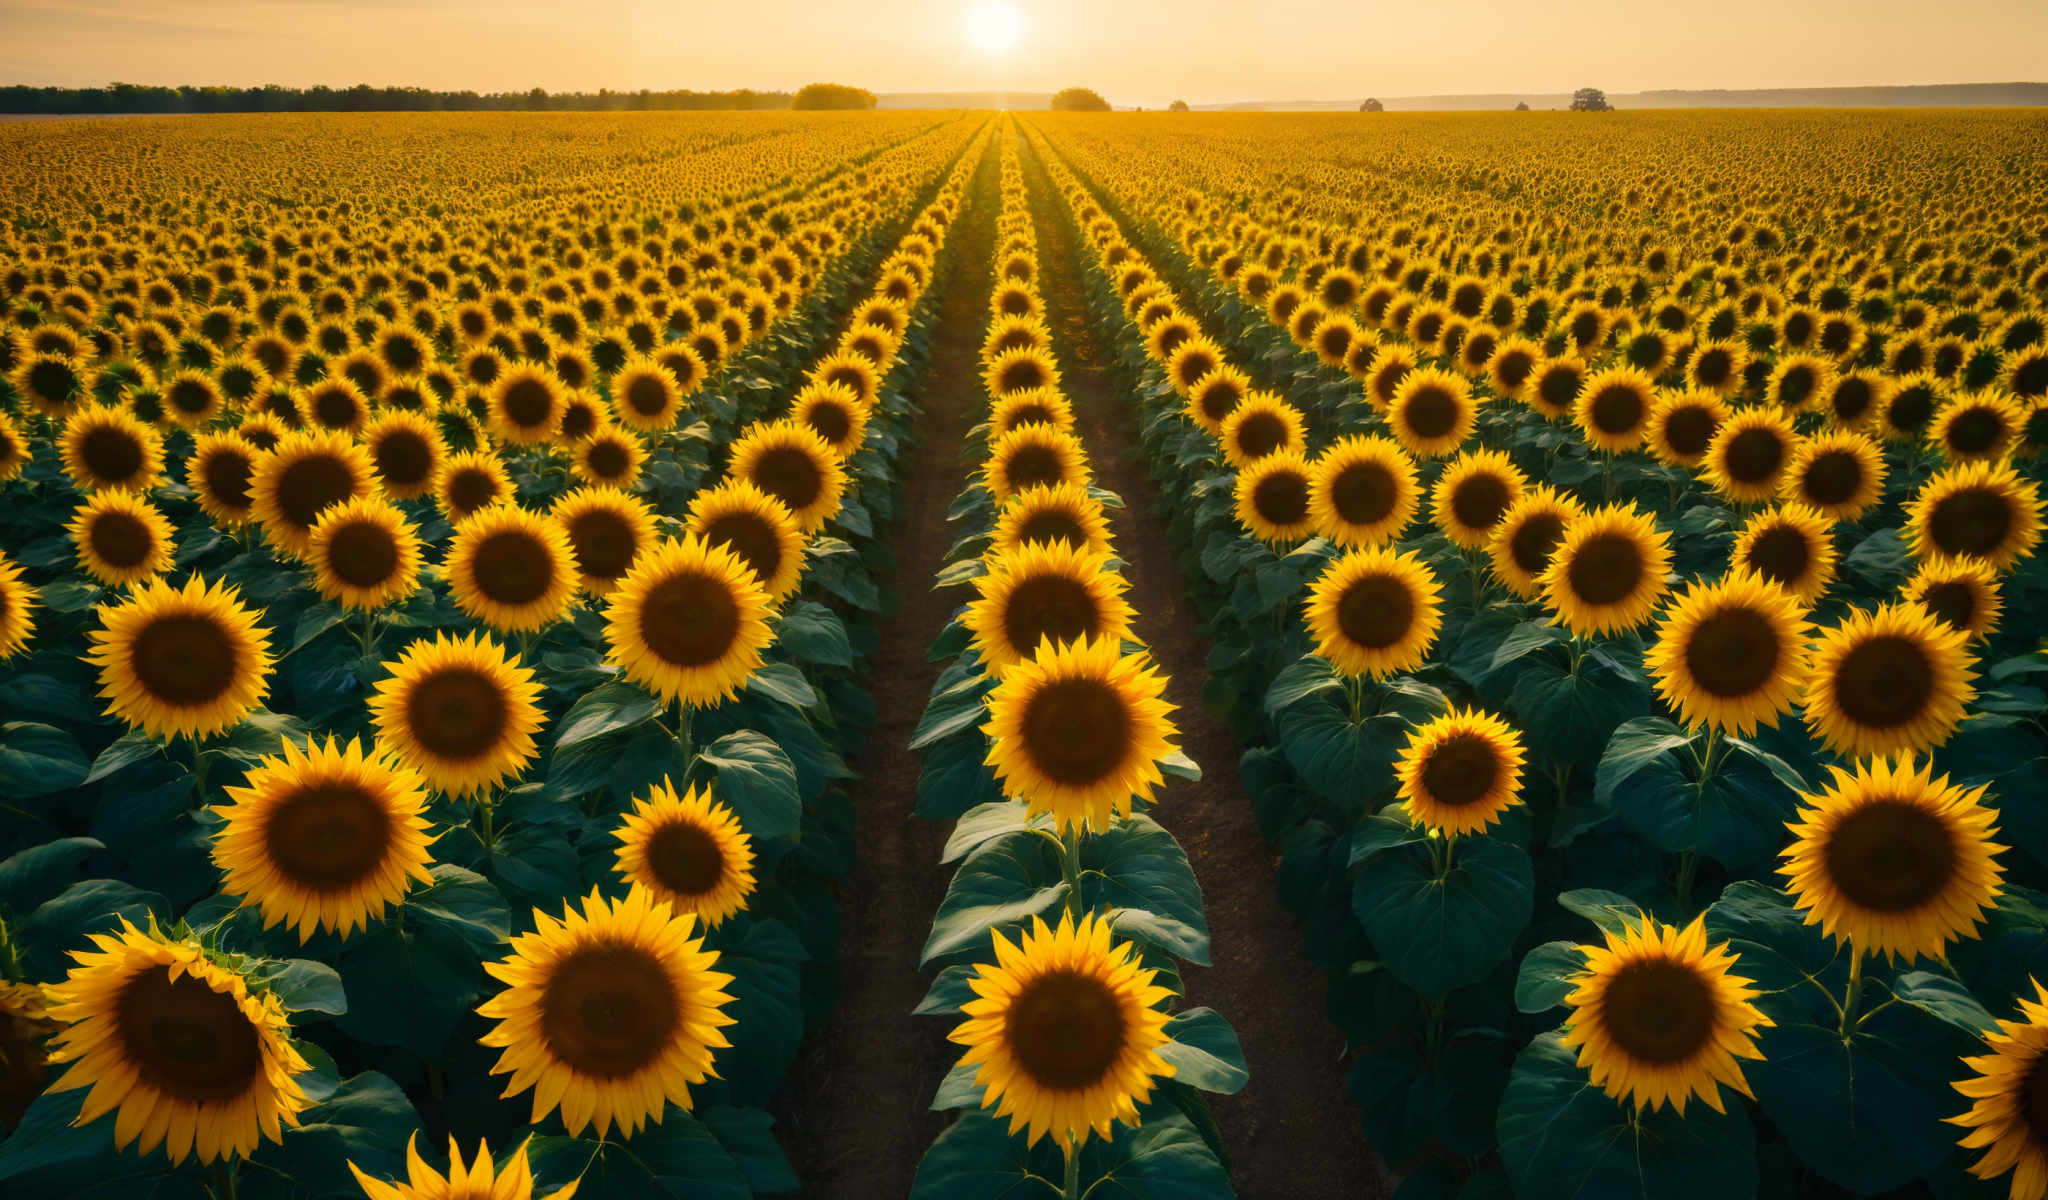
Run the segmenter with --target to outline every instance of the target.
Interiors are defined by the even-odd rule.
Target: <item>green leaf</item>
[[[86,1091],[46,1091],[35,1098],[12,1131],[0,1145],[0,1182],[43,1168],[86,1161],[112,1154],[114,1115],[110,1113],[83,1127],[73,1127],[72,1123],[79,1115]]]
[[[1547,658],[1534,661],[1521,672],[1510,695],[1510,706],[1533,748],[1539,748],[1552,763],[1578,765],[1595,761],[1616,726],[1648,709],[1648,688],[1639,681],[1622,678],[1594,661],[1582,661],[1576,676]]]
[[[1430,834],[1426,828],[1402,817],[1383,813],[1364,818],[1354,829],[1350,845],[1348,865],[1355,868],[1383,850],[1426,842]]]
[[[1061,879],[1056,852],[1038,835],[1017,833],[985,843],[966,858],[955,875],[940,906],[919,962],[925,966],[962,952],[972,959],[992,961],[991,928],[1010,930],[1034,917],[1046,914],[1066,896],[1066,885]]]
[[[75,787],[84,782],[91,770],[91,764],[74,735],[46,724],[16,721],[0,725],[0,780],[5,780],[5,791],[13,799],[28,799]]]
[[[955,733],[978,727],[986,722],[988,712],[983,700],[994,684],[977,670],[971,677],[963,675],[961,684],[936,694],[924,712],[907,748],[917,750]],[[949,669],[949,673],[965,665],[970,668],[978,667],[969,656],[964,656]]]
[[[1997,1030],[1994,1018],[1968,989],[1955,979],[1925,971],[1913,971],[1899,975],[1892,985],[1892,993],[1896,999],[1952,1026],[1967,1036],[1978,1037]]]
[[[1806,919],[1787,894],[1748,880],[1729,884],[1705,916],[1710,941],[1727,940],[1738,957],[1737,973],[1753,981],[1761,992],[1776,995],[1771,1015],[1777,1020],[1796,1019],[1787,1011],[1795,1006],[1809,1020],[1818,1020],[1835,1009],[1825,992],[1839,999],[1846,988],[1848,955]]]
[[[940,862],[947,863],[957,861],[992,839],[1034,828],[1050,832],[1053,828],[1053,816],[1049,812],[1033,816],[1023,802],[1018,800],[1001,800],[981,805],[962,816],[957,822],[947,841]]]
[[[986,1091],[976,1082],[980,1069],[979,1064],[955,1063],[942,1080],[928,1107],[931,1111],[980,1110]]]
[[[756,839],[796,838],[801,830],[802,802],[794,765],[780,746],[765,736],[752,730],[740,730],[719,738],[700,752],[699,759],[717,772],[717,797],[732,807],[747,833]]]
[[[535,1137],[529,1145],[529,1160],[540,1194],[542,1180],[550,1192],[579,1177],[583,1180],[577,1194],[598,1197],[631,1197],[640,1200],[752,1200],[748,1176],[707,1127],[688,1112],[670,1109],[659,1124],[649,1124],[630,1139],[600,1141],[551,1136]]]
[[[1499,643],[1484,673],[1489,676],[1531,654],[1551,646],[1562,644],[1569,640],[1569,631],[1559,626],[1546,623],[1524,622],[1513,627]]]
[[[1561,1006],[1576,987],[1573,977],[1585,971],[1585,959],[1581,945],[1566,941],[1554,941],[1534,948],[1524,956],[1516,983],[1514,998],[1517,1009],[1524,1013],[1543,1014]]]
[[[1691,744],[1692,738],[1688,732],[1663,717],[1647,716],[1632,719],[1617,727],[1609,739],[1595,773],[1595,799],[1603,807],[1612,809],[1618,807],[1617,793],[1630,779],[1672,751]]]
[[[1080,1176],[1084,1193],[1095,1200],[1220,1200],[1233,1194],[1224,1168],[1184,1115],[1156,1107],[1147,1109],[1137,1130],[1119,1124],[1110,1142],[1092,1138],[1081,1154]],[[1023,1137],[1007,1134],[1007,1122],[977,1110],[965,1114],[938,1137],[919,1165],[910,1200],[1053,1200],[1060,1195],[1061,1152],[1051,1139],[1041,1139],[1036,1147],[1027,1148]]]
[[[1518,846],[1487,836],[1457,838],[1451,870],[1440,879],[1425,847],[1415,845],[1379,855],[1354,883],[1351,908],[1364,926],[1382,964],[1398,978],[1434,1000],[1455,988],[1477,981],[1506,959],[1534,910],[1534,874],[1528,855]]]
[[[1307,697],[1342,688],[1342,681],[1335,673],[1328,661],[1310,654],[1298,660],[1280,672],[1266,692],[1265,709],[1269,716],[1275,716]]]
[[[1001,790],[992,770],[984,761],[989,747],[988,737],[978,731],[966,730],[928,745],[922,753],[916,816],[930,820],[955,820],[978,806],[1002,800]]]
[[[1198,1007],[1180,1012],[1167,1023],[1165,1032],[1172,1041],[1160,1048],[1159,1054],[1176,1067],[1175,1081],[1214,1094],[1237,1094],[1250,1079],[1236,1034],[1225,1018],[1210,1008]]]
[[[975,964],[957,964],[945,968],[938,975],[914,1011],[915,1015],[957,1016],[961,1006],[975,998],[970,982],[978,974]]]
[[[502,895],[486,879],[472,871],[448,864],[437,864],[429,869],[434,881],[430,886],[412,893],[406,901],[406,920],[414,925],[441,928],[465,942],[480,955],[495,954],[510,937],[510,916]]]
[[[90,771],[81,782],[87,784],[97,782],[129,766],[164,752],[163,746],[150,739],[142,729],[131,729],[100,752],[93,761]]]
[[[113,931],[123,917],[139,927],[146,927],[151,915],[167,920],[171,910],[167,898],[116,879],[87,879],[74,884],[30,913],[13,931],[15,943],[21,950],[25,978],[58,980],[72,964],[67,952],[76,949],[89,949],[88,935]]]
[[[246,972],[249,979],[274,993],[289,1011],[296,1012],[313,1012],[332,1015],[344,1014],[349,1007],[339,973],[324,963],[303,959],[261,960],[250,965]]]
[[[335,1018],[336,1027],[353,1038],[372,1045],[400,1047],[429,1060],[438,1060],[450,1035],[480,997],[487,982],[476,950],[446,926],[407,923],[404,927],[387,922],[351,939],[338,959],[338,973],[349,1002],[346,1011]]]
[[[807,710],[817,705],[819,698],[799,668],[787,663],[769,663],[755,671],[747,683],[747,692],[764,695],[800,710]]]
[[[409,1136],[419,1129],[421,1119],[402,1090],[385,1075],[366,1071],[344,1081],[329,1099],[304,1111],[300,1128],[287,1134],[280,1145],[261,1141],[253,1161],[286,1177],[307,1182],[351,1179],[347,1163],[352,1162],[374,1178],[407,1178],[403,1151]],[[391,991],[390,979],[382,985]]]
[[[601,685],[584,694],[567,712],[558,726],[555,747],[557,752],[590,739],[637,726],[654,719],[662,710],[662,703],[635,685],[620,680]]]
[[[1566,891],[1557,895],[1557,902],[1562,908],[1591,922],[1604,931],[1617,933],[1632,925],[1639,926],[1643,923],[1645,913],[1641,906],[1627,896],[1606,890],[1589,888]]]
[[[774,1134],[774,1117],[762,1109],[725,1106],[710,1106],[695,1110],[694,1114],[743,1171],[750,1189],[757,1195],[796,1194],[802,1187]]]
[[[85,836],[59,839],[24,849],[0,862],[0,904],[22,912],[30,909],[57,892],[84,859],[94,852],[106,848],[96,839]]]
[[[1138,937],[1181,958],[1206,966],[1209,961],[1209,934],[1203,912],[1200,888],[1185,852],[1172,835],[1146,815],[1135,815],[1104,832],[1083,837],[1080,848],[1082,897],[1084,910],[1108,909],[1119,933]]]
[[[776,645],[794,660],[807,665],[852,668],[854,659],[846,626],[838,615],[823,605],[811,600],[798,600],[784,612],[776,624]]]
[[[1060,1163],[1056,1156],[1032,1155],[1021,1136],[1012,1138],[1007,1131],[1007,1119],[999,1120],[978,1109],[965,1113],[934,1140],[918,1165],[909,1200],[1058,1200]]]

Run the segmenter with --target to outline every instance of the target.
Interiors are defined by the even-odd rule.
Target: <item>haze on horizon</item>
[[[2048,4],[2040,0],[1952,0],[1938,12],[1917,0],[1722,0],[1710,5],[1612,0],[1444,0],[1428,5],[1366,0],[770,0],[714,5],[635,0],[0,0],[0,83],[90,87],[116,81],[144,84],[414,85],[449,90],[791,89],[816,79],[852,83],[877,92],[1050,91],[1073,85],[1094,87],[1119,105],[1474,93],[1565,92],[1587,84],[1618,93],[1661,88],[1762,88],[2032,81],[2048,75]]]

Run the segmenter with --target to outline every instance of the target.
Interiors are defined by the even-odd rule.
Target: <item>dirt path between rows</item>
[[[1344,1091],[1343,1037],[1324,1012],[1325,980],[1298,950],[1299,932],[1279,902],[1275,879],[1277,858],[1262,838],[1237,773],[1238,752],[1227,726],[1200,703],[1209,652],[1178,572],[1164,521],[1152,513],[1158,494],[1136,455],[1138,438],[1086,310],[1075,243],[1054,207],[1061,203],[1032,150],[1023,157],[1037,225],[1044,294],[1058,349],[1064,391],[1072,400],[1098,485],[1120,494],[1127,507],[1110,515],[1117,551],[1125,561],[1138,634],[1172,678],[1165,695],[1176,707],[1183,748],[1204,770],[1200,784],[1173,783],[1153,814],[1184,846],[1203,891],[1214,966],[1186,968],[1187,1002],[1215,1008],[1235,1026],[1252,1076],[1239,1096],[1210,1098],[1232,1159],[1232,1179],[1239,1197],[1368,1200],[1388,1194],[1385,1169],[1364,1138],[1359,1114]]]
[[[911,1014],[930,982],[919,968],[920,951],[951,874],[940,862],[948,827],[914,816],[920,757],[906,748],[940,669],[926,660],[927,649],[950,619],[961,594],[931,586],[955,535],[947,510],[967,480],[961,456],[967,431],[979,418],[979,354],[992,271],[995,220],[1000,206],[998,158],[991,145],[977,168],[969,204],[951,235],[954,269],[941,300],[913,458],[905,476],[904,517],[891,536],[900,609],[879,628],[879,651],[868,666],[878,716],[862,756],[853,763],[858,864],[841,890],[843,991],[832,1023],[806,1048],[787,1095],[791,1157],[808,1196],[897,1198],[908,1194],[918,1160],[946,1122],[927,1106],[956,1055],[943,1021]]]

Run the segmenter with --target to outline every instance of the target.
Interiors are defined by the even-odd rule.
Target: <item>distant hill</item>
[[[1617,109],[1703,108],[1858,107],[2048,107],[2048,83],[2014,83],[1776,89],[1653,90],[1635,93],[1608,93],[1609,102]],[[1572,95],[1562,92],[1379,97],[1388,111],[1435,111],[1512,110],[1519,101],[1536,110],[1568,108]],[[1206,111],[1356,111],[1360,100],[1338,101],[1254,101],[1193,106]]]

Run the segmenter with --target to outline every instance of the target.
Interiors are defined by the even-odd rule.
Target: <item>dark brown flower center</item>
[[[1698,687],[1717,698],[1750,697],[1771,678],[1777,666],[1781,650],[1777,630],[1765,616],[1748,608],[1730,607],[1712,613],[1696,624],[1684,646],[1686,670]]]
[[[1245,458],[1255,460],[1269,455],[1287,443],[1289,430],[1285,421],[1277,414],[1260,411],[1251,413],[1237,427],[1237,441],[1240,454]]]
[[[1957,630],[1969,631],[1976,609],[1976,598],[1973,589],[1965,583],[1958,581],[1931,584],[1920,595],[1920,604],[1940,621]]]
[[[1929,517],[1928,526],[1931,539],[1944,554],[1952,556],[1986,556],[2000,550],[2014,523],[2014,507],[2001,492],[1990,488],[1967,488],[1950,493],[1937,501]]]
[[[444,667],[421,680],[408,696],[405,713],[406,727],[413,738],[433,756],[454,760],[470,760],[494,751],[508,730],[510,710],[507,698],[488,675],[467,667]]]
[[[756,460],[752,473],[752,482],[763,490],[783,501],[793,512],[800,512],[816,502],[824,485],[824,475],[806,450],[792,445],[770,448]]]
[[[291,524],[301,529],[309,529],[327,508],[351,497],[355,489],[355,478],[347,464],[335,455],[320,451],[287,464],[277,477],[276,490],[277,505]]]
[[[663,965],[640,947],[601,943],[574,951],[557,964],[544,987],[540,1030],[553,1054],[579,1072],[604,1079],[624,1077],[656,1063],[668,1046],[681,1017],[675,983]]]
[[[545,381],[531,376],[521,376],[510,383],[505,390],[502,402],[502,409],[506,420],[519,429],[530,431],[546,427],[555,416],[555,395]]]
[[[347,585],[364,589],[375,588],[392,580],[399,568],[401,559],[398,541],[388,529],[374,521],[351,521],[333,531],[327,546],[327,564],[330,571]]]
[[[1390,574],[1361,576],[1346,588],[1336,606],[1337,625],[1345,638],[1361,646],[1378,649],[1397,644],[1409,634],[1414,623],[1417,605],[1415,596],[1405,581]]]
[[[201,475],[206,493],[220,506],[238,511],[250,509],[251,505],[250,485],[253,475],[253,464],[247,455],[231,449],[222,449],[214,452],[204,460]]]
[[[639,416],[652,418],[666,412],[671,401],[672,393],[665,381],[650,373],[636,374],[629,382],[625,390],[625,399],[629,408]]]
[[[2005,424],[1996,413],[1981,407],[1971,407],[1956,415],[1947,425],[1946,432],[1948,445],[1956,454],[1977,455],[1987,453],[1998,443],[2005,431]]]
[[[1794,526],[1780,524],[1769,527],[1751,542],[1748,553],[1748,563],[1767,579],[1786,587],[1792,587],[1803,579],[1813,558],[1813,551],[1805,534]]]
[[[1553,511],[1540,511],[1523,520],[1508,540],[1508,548],[1515,565],[1527,575],[1540,576],[1548,567],[1554,553],[1564,536],[1565,520],[1562,515]]]
[[[852,429],[852,416],[838,401],[826,400],[811,406],[805,415],[808,426],[830,444],[837,446],[848,437]],[[1041,415],[1035,418],[1027,417],[1023,420],[1049,420],[1049,416]]]
[[[379,438],[371,448],[373,459],[380,475],[388,482],[400,488],[415,488],[426,481],[433,468],[433,457],[428,442],[414,430],[396,429]]]
[[[1061,457],[1053,447],[1041,444],[1030,444],[1016,449],[1004,463],[1004,473],[1010,489],[1015,491],[1034,486],[1058,484],[1066,479]]]
[[[271,812],[263,829],[267,856],[288,883],[320,894],[347,890],[374,875],[383,864],[394,833],[391,816],[374,796],[355,783],[321,782],[290,794]]]
[[[1022,723],[1024,749],[1039,772],[1056,783],[1082,788],[1100,782],[1123,764],[1130,750],[1131,722],[1124,702],[1112,684],[1097,678],[1062,679],[1045,685],[1028,700]]]
[[[740,631],[740,610],[726,581],[707,575],[679,572],[648,590],[639,615],[641,637],[659,658],[679,667],[694,667],[714,662],[730,650]]]
[[[1639,1061],[1658,1064],[1684,1062],[1709,1047],[1717,1024],[1717,1007],[1710,987],[1691,966],[1664,959],[1651,959],[1631,963],[1609,978],[1602,997],[1600,1021],[1620,1050]]]
[[[128,512],[110,510],[98,514],[92,521],[88,531],[88,541],[95,555],[113,569],[122,570],[138,567],[146,561],[157,543],[148,524]]]
[[[1461,407],[1455,396],[1446,389],[1433,384],[1416,389],[1410,396],[1403,410],[1403,418],[1415,437],[1425,440],[1433,440],[1447,436],[1457,427]]]
[[[1641,550],[1630,537],[1619,533],[1601,533],[1580,543],[1566,568],[1567,580],[1574,595],[1585,604],[1600,606],[1615,604],[1631,596],[1643,581],[1645,566]]]
[[[132,433],[119,428],[99,427],[88,431],[80,442],[80,457],[89,475],[95,480],[106,483],[121,483],[136,477],[143,468],[145,460],[144,447]]]
[[[115,1011],[115,1027],[123,1058],[133,1065],[140,1079],[174,1100],[188,1104],[224,1104],[245,1095],[260,1081],[263,1065],[258,1032],[231,996],[214,991],[207,983],[187,973],[172,982],[167,966],[151,966],[122,985]]]
[[[152,620],[135,636],[130,653],[130,668],[148,695],[175,707],[196,707],[214,700],[227,691],[235,677],[239,659],[233,642],[211,618],[195,615],[165,615]]]
[[[1004,393],[1032,389],[1044,386],[1050,381],[1043,366],[1035,357],[1021,357],[1005,365],[998,375],[998,391]]]
[[[606,580],[615,580],[625,575],[635,560],[639,547],[632,525],[618,513],[607,509],[591,508],[576,514],[566,526],[579,570],[585,576]]]
[[[1817,506],[1825,508],[1847,503],[1854,499],[1862,487],[1864,475],[1862,463],[1856,455],[1846,450],[1835,450],[1816,455],[1810,462],[1802,480],[1802,485],[1806,498]]]
[[[1269,473],[1255,485],[1252,492],[1253,506],[1263,519],[1275,526],[1290,528],[1304,522],[1308,517],[1309,481],[1303,474],[1291,469]]]
[[[514,607],[529,604],[541,598],[555,583],[556,563],[541,541],[525,530],[509,529],[489,534],[478,545],[471,562],[471,570],[478,592],[495,603]]]
[[[670,890],[686,896],[698,896],[713,891],[724,875],[724,857],[716,841],[696,824],[682,820],[673,820],[663,825],[650,839],[647,850],[648,864],[655,877]]]
[[[1761,484],[1773,478],[1783,465],[1786,455],[1786,445],[1783,438],[1774,429],[1758,427],[1741,430],[1730,440],[1725,456],[1725,470],[1739,484]]]
[[[1705,453],[1717,428],[1717,423],[1711,410],[1695,405],[1678,408],[1670,412],[1664,426],[1665,438],[1672,450],[1681,457],[1696,459]]]
[[[1083,582],[1065,575],[1047,573],[1033,576],[1018,583],[1010,592],[1002,614],[1005,637],[1010,646],[1028,659],[1036,650],[1042,637],[1060,645],[1097,635],[1103,618],[1095,599]]]
[[[312,399],[312,413],[316,422],[330,429],[346,428],[352,425],[360,418],[362,411],[361,406],[353,393],[340,386],[330,386],[319,390]]]
[[[1012,1000],[1005,1017],[1004,1039],[1019,1066],[1037,1086],[1054,1091],[1077,1091],[1101,1081],[1116,1064],[1127,1040],[1124,1017],[1116,996],[1098,978],[1067,969],[1045,973],[1028,983]]]
[[[1477,733],[1459,733],[1447,739],[1428,753],[1421,774],[1422,787],[1427,797],[1438,804],[1459,807],[1482,800],[1493,787],[1500,772],[1499,758],[1490,742]]]
[[[1886,635],[1859,642],[1841,660],[1832,679],[1835,704],[1852,720],[1864,727],[1887,729],[1908,723],[1926,711],[1935,696],[1935,665],[1928,654],[1917,642],[1904,636]]]
[[[1395,475],[1382,464],[1375,462],[1358,462],[1346,466],[1330,484],[1331,503],[1340,519],[1350,525],[1370,526],[1387,518],[1394,509],[1398,494]]]
[[[1957,854],[1950,832],[1938,817],[1917,805],[1894,799],[1882,799],[1864,804],[1842,818],[1829,835],[1823,852],[1829,880],[1844,897],[1862,908],[1888,913],[1912,911],[1938,897],[1955,875]]]
[[[1605,434],[1618,435],[1629,433],[1640,427],[1647,414],[1647,407],[1641,394],[1634,387],[1611,385],[1600,389],[1590,401],[1589,414],[1595,427]]]
[[[1508,481],[1493,472],[1480,472],[1466,477],[1458,482],[1451,495],[1451,512],[1459,526],[1471,530],[1487,530],[1499,523],[1511,501]]]
[[[630,452],[625,446],[614,440],[604,439],[592,443],[586,450],[584,458],[585,465],[592,475],[602,480],[617,479],[625,475],[631,464]]]
[[[1034,542],[1063,544],[1075,548],[1085,547],[1088,543],[1086,531],[1071,514],[1056,508],[1046,508],[1033,511],[1019,524],[1016,539],[1020,545]]]

